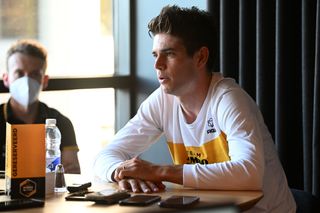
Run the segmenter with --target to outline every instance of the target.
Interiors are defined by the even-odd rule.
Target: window
[[[74,0],[59,1],[50,0],[46,1],[28,0],[22,2],[18,0],[8,1],[1,0],[0,6],[2,15],[0,28],[2,49],[6,50],[16,39],[23,38],[31,38],[39,40],[48,50],[48,57],[49,65],[47,71],[50,76],[55,77],[86,77],[109,76],[114,73],[114,54],[112,28],[112,4],[111,0],[80,0],[82,1]],[[1,52],[1,70],[4,70],[5,60],[5,52]]]
[[[5,65],[6,51],[15,40],[22,38],[32,38],[37,40],[48,49],[48,67],[47,72],[50,77],[48,90],[41,93],[40,100],[52,107],[57,109],[71,120],[75,128],[77,140],[80,149],[79,156],[80,163],[83,174],[91,174],[90,170],[92,161],[95,155],[109,140],[114,133],[117,122],[125,123],[129,117],[130,92],[131,84],[129,64],[129,0],[121,1],[103,0],[27,0],[23,1],[15,0],[6,1],[0,0],[0,73],[5,72]],[[6,102],[10,96],[0,81],[0,103]],[[116,106],[121,107],[119,100],[127,106],[121,110],[121,117],[116,116]],[[120,47],[124,53],[122,57],[118,57],[116,62],[114,52],[118,56]],[[114,50],[114,42],[120,45],[119,49]],[[127,33],[119,35],[120,30]],[[120,9],[122,17],[118,16]]]

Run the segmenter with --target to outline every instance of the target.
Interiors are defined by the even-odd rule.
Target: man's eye
[[[24,76],[24,73],[20,72],[15,72],[14,75],[15,78],[20,78]]]

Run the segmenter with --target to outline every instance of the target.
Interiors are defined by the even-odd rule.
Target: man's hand
[[[161,182],[153,183],[155,182],[148,181],[144,181],[139,179],[135,179],[129,178],[127,179],[123,179],[118,182],[118,183],[120,190],[123,190],[135,192],[141,192],[148,193],[157,192],[161,191],[165,189],[165,185]]]
[[[162,181],[156,171],[159,167],[149,162],[143,160],[137,157],[133,158],[124,162],[115,170],[114,174],[114,178],[118,183],[120,190],[126,190],[134,192],[142,192],[147,193],[158,192],[164,189],[165,185],[160,181]]]
[[[143,160],[138,157],[135,157],[131,159],[126,161],[125,161],[115,170],[114,175],[114,179],[118,182],[123,179],[128,178],[138,179],[142,180],[146,180],[154,182],[159,182],[163,181],[163,180],[160,173],[161,173],[161,166],[159,166]]]
[[[162,181],[167,181],[179,184],[183,184],[183,165],[166,165],[156,165],[147,161],[143,160],[138,157],[131,158],[133,159],[125,161],[114,171],[113,175],[113,179],[118,182],[120,188],[124,190],[131,190],[134,192],[156,192],[165,188],[165,187]]]

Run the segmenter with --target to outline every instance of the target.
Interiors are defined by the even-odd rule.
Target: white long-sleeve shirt
[[[174,96],[167,94],[160,88],[153,92],[141,105],[135,117],[130,120],[115,136],[112,142],[97,156],[94,167],[95,172],[100,178],[111,181],[112,172],[117,168],[122,161],[129,159],[140,154],[146,150],[164,133],[174,164],[183,164],[183,186],[201,189],[242,190],[263,190],[264,197],[249,211],[256,212],[295,212],[295,203],[288,186],[286,178],[275,149],[272,138],[264,122],[261,114],[255,102],[231,79],[224,78],[216,72],[213,76],[207,96],[195,121],[190,124],[186,122],[178,99]]]

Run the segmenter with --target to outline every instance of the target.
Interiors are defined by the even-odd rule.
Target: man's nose
[[[161,70],[165,69],[165,62],[163,57],[159,56],[155,58],[154,68],[157,70]]]

